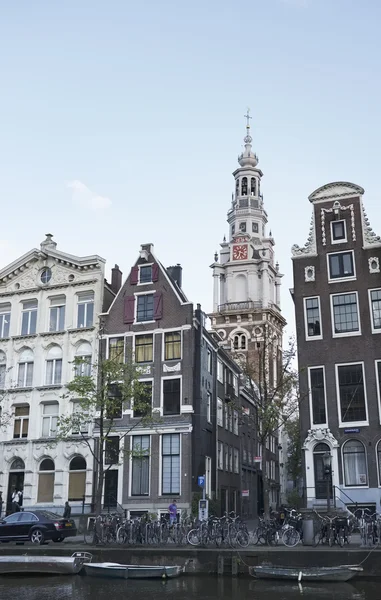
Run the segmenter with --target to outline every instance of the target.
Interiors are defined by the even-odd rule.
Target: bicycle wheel
[[[249,535],[247,531],[243,530],[239,530],[237,534],[236,539],[237,542],[240,547],[247,547],[249,544]]]
[[[342,549],[342,546],[343,548],[345,542],[344,529],[342,528],[340,528],[338,533],[337,535],[337,539],[338,543]]]
[[[300,535],[298,531],[292,527],[290,527],[283,532],[282,539],[283,543],[288,547],[293,547],[297,545],[299,543],[300,539]]]
[[[335,539],[335,535],[333,529],[330,529],[329,533],[328,542],[330,547],[332,547],[334,543]]]
[[[193,546],[199,546],[201,543],[201,537],[200,533],[198,529],[193,529],[188,532],[187,539],[188,543]]]
[[[116,538],[117,543],[121,545],[123,544],[127,544],[128,540],[128,537],[127,532],[124,526],[120,526],[117,531]]]
[[[258,541],[259,545],[266,545],[267,543],[267,529],[263,527],[259,527],[257,531],[258,537]]]
[[[268,534],[268,541],[269,545],[273,546],[277,546],[279,542],[279,534],[277,530],[270,530]]]
[[[315,547],[319,545],[319,543],[322,543],[323,537],[322,532],[323,531],[319,530],[315,533],[314,540],[314,545]]]

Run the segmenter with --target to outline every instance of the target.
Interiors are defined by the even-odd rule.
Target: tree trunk
[[[101,514],[102,510],[102,506],[103,484],[104,478],[103,465],[103,461],[99,465],[97,473],[97,477],[95,489],[95,514],[97,515]]]
[[[263,492],[263,499],[264,515],[265,519],[270,519],[270,491],[269,480],[267,476],[267,462],[268,452],[266,446],[266,438],[262,445],[263,451],[263,455],[262,459],[263,463],[262,468]]]

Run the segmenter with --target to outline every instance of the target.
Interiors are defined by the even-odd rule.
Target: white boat
[[[78,574],[82,569],[84,564],[92,560],[92,554],[85,552],[76,552],[71,556],[48,556],[26,555],[16,555],[0,556],[0,575],[13,574],[46,574],[50,575]]]
[[[349,565],[345,565],[326,567],[290,567],[267,565],[250,567],[249,572],[258,579],[291,580],[295,580],[302,583],[307,581],[314,582],[318,581],[331,582],[345,582],[350,580],[363,570],[362,566]]]
[[[107,562],[101,563],[87,563],[83,566],[87,575],[95,577],[108,577],[122,579],[144,579],[159,578],[164,579],[177,577],[184,571],[183,567],[177,566],[162,566],[140,565],[129,565]]]

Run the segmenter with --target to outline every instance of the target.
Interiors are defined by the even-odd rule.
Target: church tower
[[[214,283],[213,311],[210,315],[212,328],[218,332],[223,340],[223,346],[230,351],[238,362],[243,363],[258,364],[259,353],[264,349],[268,360],[268,374],[272,381],[276,380],[282,354],[282,332],[286,323],[280,312],[280,288],[282,275],[274,256],[274,241],[271,232],[267,233],[268,216],[265,210],[261,188],[263,174],[258,165],[258,158],[252,149],[252,138],[250,132],[250,118],[248,110],[244,151],[238,158],[239,167],[233,172],[235,183],[235,191],[232,196],[232,203],[226,217],[229,227],[228,242],[224,236],[219,255],[216,251],[212,266]]]

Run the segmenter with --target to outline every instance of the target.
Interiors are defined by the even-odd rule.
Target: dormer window
[[[140,266],[139,273],[139,283],[151,283],[152,281],[152,265],[143,265],[145,266]]]
[[[241,222],[239,225],[239,231],[242,232],[246,232],[246,222]]]
[[[242,180],[241,191],[241,195],[247,195],[248,185],[247,177],[243,177]]]
[[[332,243],[345,242],[346,240],[346,229],[345,222],[344,220],[341,220],[337,221],[332,221],[331,224],[331,231]]]

